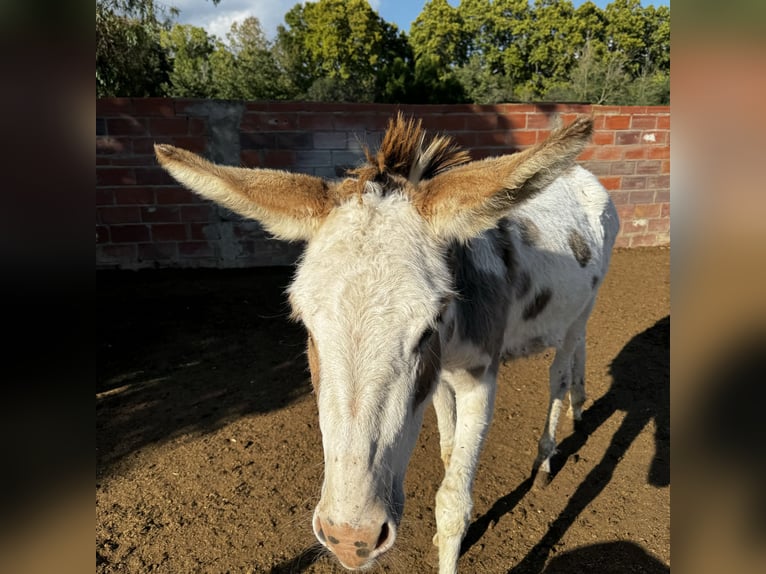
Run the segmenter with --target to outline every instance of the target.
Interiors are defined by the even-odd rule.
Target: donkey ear
[[[575,159],[588,143],[593,129],[592,119],[582,116],[566,127],[554,130],[546,140],[520,153],[477,161],[457,167],[420,184],[414,198],[415,205],[434,230],[437,236],[465,241],[492,227],[516,205],[530,198],[545,188],[574,164]]]
[[[238,168],[214,164],[191,152],[165,144],[159,144],[154,147],[159,163],[178,181],[201,196],[212,200],[245,217],[257,220],[272,234],[282,239],[291,240],[309,239],[320,225],[332,207],[330,189],[324,180],[311,176],[275,170]]]

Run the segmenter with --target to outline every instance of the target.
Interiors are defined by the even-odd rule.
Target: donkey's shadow
[[[591,471],[577,489],[543,538],[534,546],[523,560],[510,570],[508,574],[537,574],[543,571],[551,549],[559,541],[581,513],[603,490],[609,482],[619,461],[639,434],[652,419],[655,424],[655,454],[647,474],[647,482],[659,488],[670,484],[669,457],[669,351],[670,317],[666,316],[651,327],[629,341],[610,366],[613,383],[608,392],[583,413],[582,420],[575,425],[575,432],[559,444],[557,455],[552,459],[551,476],[555,476],[562,468],[566,460],[582,448],[590,435],[618,410],[626,413],[601,460]],[[482,537],[491,523],[496,523],[516,506],[534,485],[534,476],[530,476],[513,491],[500,499],[484,514],[471,524],[462,545],[461,553],[465,552]]]

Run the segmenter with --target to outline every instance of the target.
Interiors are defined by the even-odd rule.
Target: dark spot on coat
[[[526,296],[530,290],[531,286],[531,277],[528,271],[524,270],[519,273],[514,283],[515,287],[515,291],[517,299],[520,299]]]
[[[368,543],[364,541],[357,541],[353,543],[355,547],[360,548],[367,547],[368,545]]]
[[[413,411],[426,399],[435,384],[441,368],[441,345],[438,331],[429,328],[424,335],[418,345],[419,361],[415,382],[415,390],[413,398]]]
[[[339,544],[339,540],[336,538],[332,536],[328,536],[328,540],[331,544],[335,545]]]
[[[522,316],[525,321],[531,320],[538,316],[545,308],[551,299],[552,294],[551,289],[543,288],[536,294],[534,299],[525,307]]]
[[[526,246],[533,247],[539,242],[540,236],[540,231],[535,223],[528,219],[522,219],[518,221],[518,227],[521,239]]]
[[[568,243],[576,259],[581,267],[585,267],[590,260],[591,256],[591,252],[584,237],[579,231],[573,229],[569,232]]]
[[[365,548],[360,548],[356,550],[356,555],[362,558],[367,558],[370,554],[370,550]]]
[[[599,276],[595,275],[592,278],[592,288],[596,289],[595,288],[597,285],[600,279]]]

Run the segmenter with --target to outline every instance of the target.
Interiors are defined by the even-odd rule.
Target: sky
[[[204,28],[210,33],[223,39],[234,21],[240,21],[249,16],[257,17],[267,38],[274,39],[278,25],[283,23],[284,14],[296,4],[299,0],[221,0],[217,6],[210,0],[159,0],[159,2],[177,7],[181,12],[177,20],[181,24],[190,24]],[[399,29],[408,33],[411,25],[422,9],[427,0],[370,0],[370,4],[384,20],[397,25]],[[669,0],[642,0],[642,5],[669,5]],[[593,0],[599,7],[604,8],[612,0]],[[574,0],[573,4],[578,7],[585,0]],[[453,6],[459,4],[459,0],[449,0]]]

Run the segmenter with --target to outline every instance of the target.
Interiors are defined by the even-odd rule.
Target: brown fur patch
[[[577,155],[585,148],[593,129],[593,119],[583,117],[576,120],[566,127],[553,131],[547,139],[531,148],[515,154],[492,158],[457,166],[419,186],[415,204],[422,216],[433,223],[439,232],[445,232],[464,240],[493,227],[504,212],[538,193],[571,168]]]
[[[538,316],[545,308],[549,302],[552,296],[552,291],[547,288],[543,288],[536,294],[534,299],[525,307],[522,316],[525,321],[531,320]]]
[[[524,244],[530,247],[534,247],[539,242],[540,236],[540,231],[536,224],[529,219],[520,219],[518,222],[521,239]]]
[[[449,136],[435,136],[426,145],[426,133],[420,120],[408,119],[400,112],[389,121],[384,137],[377,151],[373,154],[369,149],[365,149],[367,164],[349,172],[361,181],[374,181],[382,183],[384,187],[395,187],[400,189],[405,181],[416,185],[419,181],[427,180],[453,167],[470,161],[470,155],[458,146]]]
[[[584,268],[590,260],[591,256],[591,251],[585,239],[581,233],[575,229],[572,229],[569,234],[568,239],[568,244],[580,266]]]

